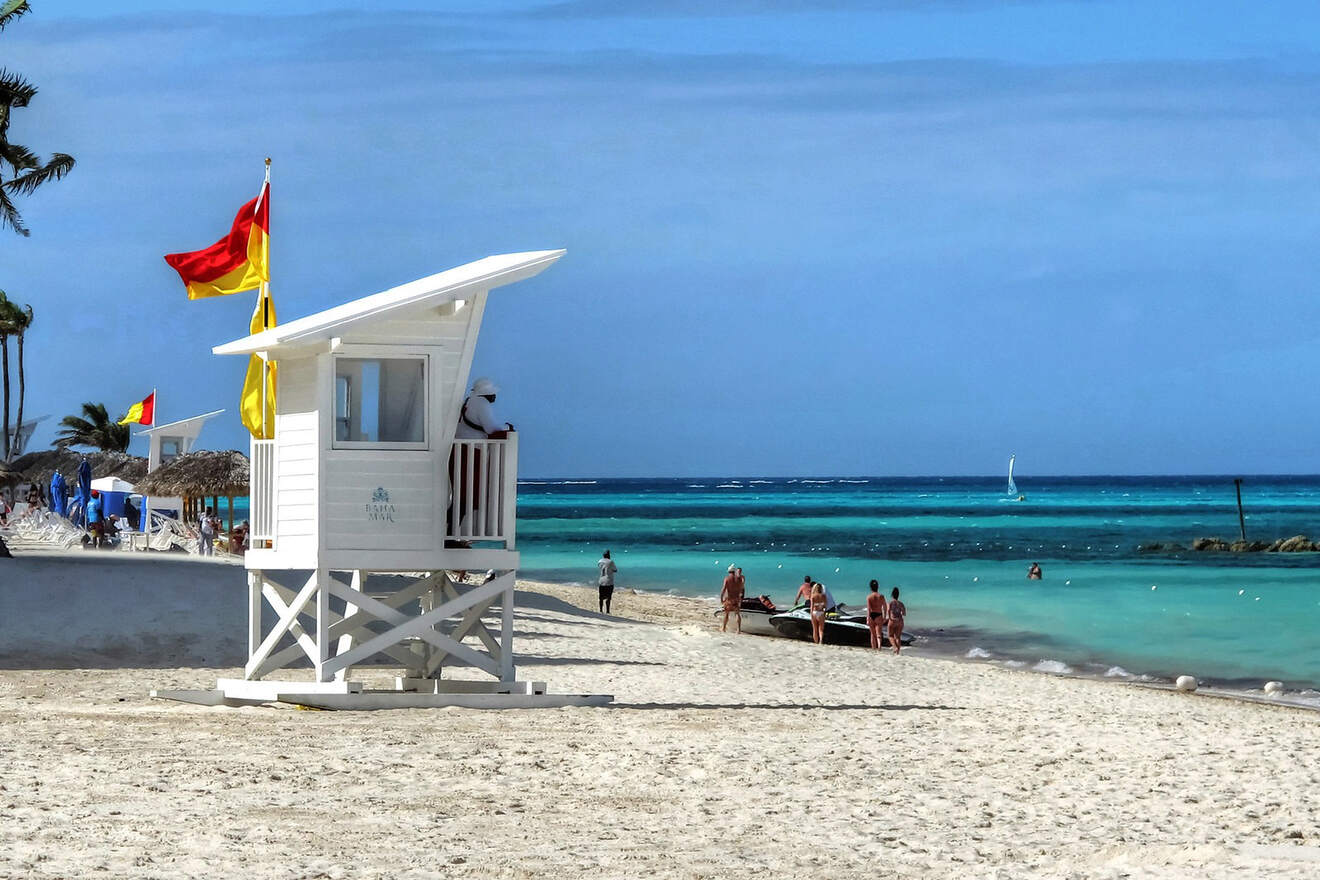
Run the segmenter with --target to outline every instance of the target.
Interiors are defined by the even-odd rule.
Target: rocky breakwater
[[[1143,544],[1138,547],[1138,552],[1185,552],[1189,550],[1196,552],[1230,552],[1237,553],[1258,552],[1281,553],[1320,552],[1320,543],[1314,542],[1304,535],[1298,535],[1284,539],[1278,539],[1272,542],[1239,540],[1231,542],[1217,537],[1200,537],[1191,542],[1190,547],[1176,542],[1158,542]]]

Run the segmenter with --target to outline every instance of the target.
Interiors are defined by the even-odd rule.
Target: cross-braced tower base
[[[153,691],[152,696],[213,705],[240,705],[275,701],[325,709],[419,708],[453,706],[496,708],[522,708],[607,704],[613,697],[603,695],[548,694],[544,682],[517,681],[513,643],[515,571],[491,572],[484,583],[472,586],[443,570],[411,578],[388,572],[314,570],[305,579],[289,580],[293,572],[248,571],[249,609],[249,644],[243,679],[219,679],[215,691]],[[353,667],[400,668],[392,688],[368,688],[352,677]],[[271,678],[274,673],[310,662],[315,681]],[[474,678],[445,677],[445,671],[462,669],[485,675]],[[274,624],[267,626],[263,603],[274,613]]]

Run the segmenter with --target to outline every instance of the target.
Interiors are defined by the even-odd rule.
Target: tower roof
[[[494,255],[331,308],[213,348],[213,353],[220,355],[239,355],[265,351],[275,353],[313,346],[379,321],[404,317],[409,313],[468,298],[475,294],[534,276],[560,258],[566,251],[559,249]]]

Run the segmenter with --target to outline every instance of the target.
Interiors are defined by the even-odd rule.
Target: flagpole
[[[159,402],[157,397],[158,389],[153,387],[152,397],[153,403],[153,417],[151,425],[153,427],[155,427],[155,419],[154,412]]]
[[[262,358],[262,394],[261,398],[262,412],[262,439],[266,439],[269,432],[267,424],[269,373],[269,363],[268,354]],[[269,329],[269,280],[262,282],[259,294],[262,304],[263,311],[262,320],[262,331]],[[271,158],[266,156],[265,163],[265,173],[263,198],[269,199],[269,190]],[[266,256],[267,275],[269,273],[269,252]]]

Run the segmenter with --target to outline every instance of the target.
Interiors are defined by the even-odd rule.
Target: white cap
[[[498,387],[489,377],[480,377],[473,382],[471,390],[472,395],[479,396],[496,395],[499,391]]]
[[[728,568],[728,572],[731,573],[735,571],[736,570],[736,566],[732,564],[730,564]]]

